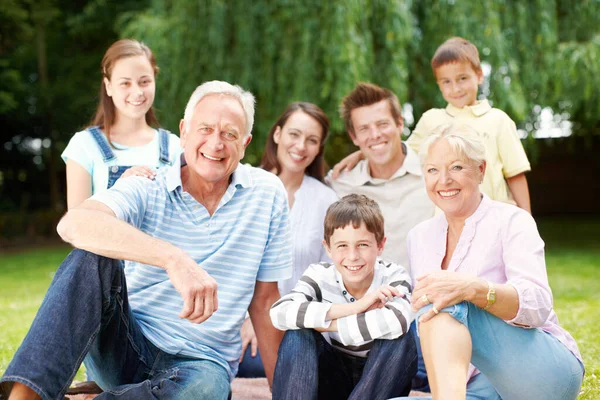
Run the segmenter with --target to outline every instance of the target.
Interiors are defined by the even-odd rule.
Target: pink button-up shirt
[[[553,335],[562,343],[582,362],[581,356],[575,340],[567,331],[560,327],[557,316],[553,310],[553,299],[547,276],[544,253],[544,243],[539,234],[535,221],[526,211],[511,205],[492,200],[484,195],[478,209],[467,219],[447,270],[468,273],[494,283],[512,285],[517,291],[519,299],[519,309],[515,318],[506,322],[511,325],[527,328],[539,328]],[[445,215],[441,214],[421,223],[409,232],[407,239],[411,277],[414,285],[417,277],[429,272],[440,270],[446,251],[446,243],[448,224]],[[468,376],[475,375],[478,371],[471,365]]]

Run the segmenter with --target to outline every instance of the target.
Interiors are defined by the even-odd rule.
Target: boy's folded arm
[[[337,330],[344,345],[360,345],[373,340],[382,338],[389,339],[394,339],[406,334],[414,317],[409,304],[404,298],[396,297],[391,301],[387,302],[384,307],[357,314],[339,318],[337,321]]]
[[[339,304],[333,304],[329,309],[327,313],[325,318],[330,321],[334,320],[351,315],[356,315],[360,310],[357,308],[358,302],[353,303]]]
[[[331,321],[326,316],[332,304],[326,302],[308,301],[302,293],[296,293],[292,292],[282,298],[273,305],[270,312],[271,321],[276,328],[282,330],[289,330],[311,328],[329,328]]]

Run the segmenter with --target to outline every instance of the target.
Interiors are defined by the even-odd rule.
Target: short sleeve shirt
[[[449,104],[445,109],[432,109],[424,113],[406,143],[418,153],[421,145],[434,129],[442,125],[453,123],[463,123],[474,129],[482,139],[485,146],[487,166],[485,176],[480,188],[482,192],[488,195],[491,199],[512,204],[515,204],[505,178],[509,178],[530,170],[530,164],[516,131],[516,125],[507,114],[498,109],[492,108],[486,99],[473,106],[466,106],[460,109]]]
[[[160,145],[160,135],[157,130],[154,139],[143,146],[136,147],[126,146],[113,142],[114,148],[111,149],[117,157],[108,161],[104,161],[101,151],[92,134],[86,129],[75,134],[71,139],[61,156],[65,164],[69,158],[76,162],[84,168],[92,176],[92,194],[106,190],[109,178],[108,167],[118,165],[125,165],[129,166],[142,165],[148,166],[152,168],[157,168],[165,166],[160,161]],[[178,158],[181,152],[179,142],[179,137],[169,132],[169,156],[172,164]]]
[[[276,176],[261,169],[239,165],[232,175],[231,182],[213,215],[182,188],[180,173],[181,166],[179,161],[172,167],[164,168],[154,181],[134,176],[118,180],[113,187],[92,197],[108,206],[118,217],[152,236],[171,243],[182,249],[217,281],[219,309],[201,325],[178,318],[184,302],[163,268],[125,260],[125,271],[131,308],[146,338],[164,352],[215,361],[228,370],[231,377],[235,376],[241,349],[240,329],[253,295],[256,281],[273,282],[289,278],[291,274],[291,252],[288,227],[288,210],[286,193],[282,183]]]

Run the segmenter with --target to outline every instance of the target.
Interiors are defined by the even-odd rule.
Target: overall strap
[[[103,159],[104,163],[110,161],[116,158],[116,156],[112,150],[107,140],[104,136],[100,130],[98,126],[88,127],[87,129],[92,135],[94,139],[99,147],[102,154]]]
[[[170,165],[172,164],[170,160],[169,153],[169,132],[161,128],[158,129],[160,135],[159,142],[159,149],[160,153],[159,160],[164,164]]]

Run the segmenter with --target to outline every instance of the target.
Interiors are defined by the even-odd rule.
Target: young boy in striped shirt
[[[416,372],[416,358],[415,341],[409,328],[413,318],[410,307],[410,277],[403,267],[379,259],[385,242],[383,217],[376,202],[363,195],[349,194],[330,206],[325,217],[323,246],[335,264],[323,263],[310,265],[291,293],[283,297],[272,306],[270,316],[275,328],[287,331],[280,346],[273,384],[273,399],[383,399],[408,395],[412,378]]]

